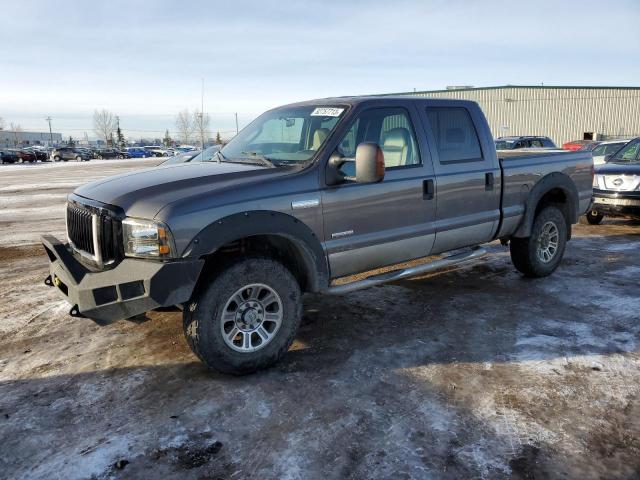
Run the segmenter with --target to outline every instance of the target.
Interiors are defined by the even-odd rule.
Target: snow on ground
[[[160,163],[161,159],[134,159],[132,160],[94,160],[87,162],[67,162],[0,165],[0,229],[4,230],[0,238],[0,246],[19,246],[37,243],[41,234],[46,233],[60,236],[64,235],[65,200],[67,195],[79,185],[110,175],[143,168],[149,168]]]
[[[473,264],[340,297],[306,296],[302,328],[288,356],[273,369],[239,379],[207,371],[185,345],[179,312],[151,312],[146,322],[118,322],[105,328],[67,315],[69,305],[43,283],[48,262],[36,240],[41,233],[63,233],[64,197],[76,184],[142,165],[133,161],[1,167],[0,173],[0,297],[0,477],[37,479],[132,478],[367,478],[581,478],[632,478],[640,473],[640,305],[637,284],[640,263],[639,226],[631,221],[607,221],[601,226],[576,226],[562,267],[548,279],[526,280],[513,271],[507,249],[492,243],[488,258]]]

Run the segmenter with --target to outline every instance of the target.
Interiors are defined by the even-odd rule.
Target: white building
[[[62,142],[62,134],[59,133],[39,132],[13,131],[9,130],[0,130],[0,147],[8,147],[40,145],[49,145],[53,140],[53,144],[57,144]]]
[[[427,97],[464,99],[476,101],[485,113],[494,137],[514,135],[537,135],[548,136],[559,145],[568,141],[582,139],[600,140],[610,138],[626,138],[640,136],[640,87],[590,87],[568,86],[507,86],[478,88],[468,87],[451,87],[445,90],[400,93],[400,95],[414,95]]]

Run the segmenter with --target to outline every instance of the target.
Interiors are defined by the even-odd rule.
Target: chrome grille
[[[640,176],[619,174],[606,174],[602,175],[604,182],[604,186],[607,190],[620,191],[633,191],[640,187]]]
[[[69,241],[73,249],[77,251],[82,257],[87,257],[100,266],[112,263],[118,255],[118,250],[116,238],[118,234],[115,221],[117,220],[97,209],[91,209],[75,203],[69,202],[67,206],[67,232]]]

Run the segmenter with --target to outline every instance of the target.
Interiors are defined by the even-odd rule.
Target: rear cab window
[[[435,149],[438,155],[439,163],[443,165],[458,163],[476,162],[483,161],[483,156],[478,135],[469,111],[463,107],[427,107],[426,112],[435,140]]]

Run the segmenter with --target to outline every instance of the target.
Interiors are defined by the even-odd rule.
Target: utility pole
[[[236,132],[236,136],[239,132],[238,123],[238,115],[236,111],[235,116]]]
[[[200,123],[201,143],[201,147],[204,152],[205,147],[204,140],[204,123],[203,125],[204,117],[204,77],[202,77],[201,96],[201,102]]]
[[[53,145],[52,130],[51,124],[52,118],[49,116],[44,120],[48,121],[50,134],[50,145],[48,146],[52,146]]]
[[[204,131],[203,118],[203,114],[204,113],[200,112],[196,115],[198,115],[199,121],[198,123],[200,131],[201,141],[202,150],[204,150]]]
[[[119,120],[120,120],[118,115],[116,115],[117,127],[117,131],[118,139],[117,137],[118,148],[122,148],[122,145],[120,145],[120,140],[122,136],[120,128]]]

